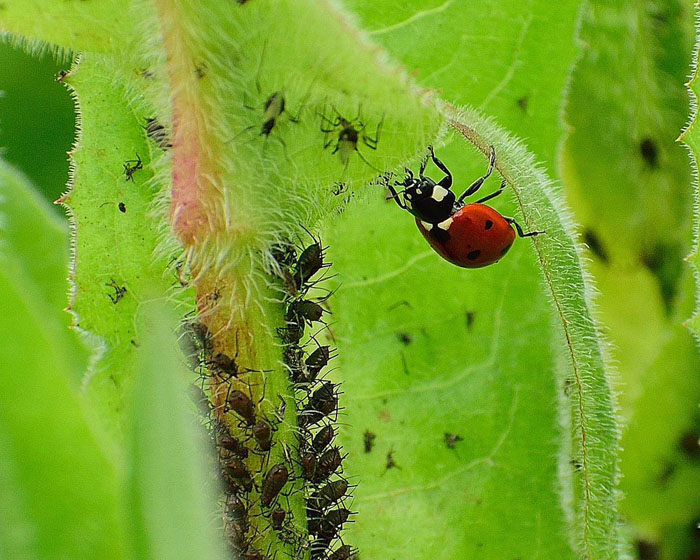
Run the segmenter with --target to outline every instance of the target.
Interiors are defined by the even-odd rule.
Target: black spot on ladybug
[[[649,138],[644,138],[640,143],[639,147],[641,156],[648,165],[653,169],[658,167],[658,149],[656,144],[653,140]]]
[[[505,255],[511,247],[512,245],[512,243],[508,245],[501,251],[500,255],[501,257]]]
[[[592,229],[588,229],[584,232],[583,239],[584,241],[593,254],[605,264],[609,263],[609,256],[598,235]]]
[[[119,202],[118,207],[119,209],[122,213],[126,213],[126,207],[124,202]]]
[[[491,229],[493,225],[493,221],[489,220],[486,220],[485,225],[485,230],[487,230]]]
[[[480,256],[481,252],[481,250],[473,250],[467,254],[467,258],[470,260],[474,260],[478,258]]]

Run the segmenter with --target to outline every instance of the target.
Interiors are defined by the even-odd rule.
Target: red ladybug
[[[450,189],[452,185],[452,176],[449,170],[434,154],[433,148],[429,145],[429,156],[438,168],[445,173],[445,177],[437,183],[424,175],[428,157],[422,161],[419,172],[419,178],[415,178],[411,170],[407,169],[405,179],[394,183],[404,189],[398,193],[391,184],[387,184],[393,198],[399,206],[415,216],[418,228],[434,250],[448,261],[458,266],[468,268],[479,268],[495,263],[506,254],[512,245],[517,233],[521,237],[532,237],[545,232],[539,231],[525,233],[513,218],[505,217],[492,208],[482,203],[501,194],[506,186],[505,179],[497,191],[473,203],[464,205],[464,199],[477,191],[491,174],[495,166],[495,149],[491,147],[490,165],[485,175],[472,183],[458,199]]]

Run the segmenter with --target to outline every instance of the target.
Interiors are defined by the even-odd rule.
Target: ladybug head
[[[436,183],[428,177],[416,178],[409,172],[404,180],[396,182],[396,186],[402,186],[403,190],[397,193],[402,196],[405,207],[410,213],[420,220],[431,223],[439,223],[447,219],[454,213],[455,195],[449,190]]]

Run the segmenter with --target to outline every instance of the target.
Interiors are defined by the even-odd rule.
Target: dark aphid
[[[305,325],[303,321],[298,323],[296,322],[288,323],[287,327],[281,327],[277,329],[277,334],[284,343],[288,345],[297,344],[304,334]]]
[[[371,453],[374,443],[375,438],[376,440],[376,435],[368,430],[363,433],[364,449],[364,453]]]
[[[272,511],[271,516],[270,515],[273,529],[278,531],[282,529],[286,516],[286,511],[278,506],[277,508]]]
[[[230,516],[232,520],[237,521],[246,518],[248,514],[248,510],[245,503],[241,497],[235,494],[229,494],[226,499],[227,511]]]
[[[193,384],[190,387],[189,391],[191,400],[196,405],[201,416],[208,417],[212,410],[212,405],[207,395],[201,387]]]
[[[172,147],[167,130],[165,128],[156,118],[146,118],[146,125],[144,127],[149,138],[155,142],[157,146],[164,150],[166,150]]]
[[[352,512],[345,508],[340,508],[331,510],[325,514],[318,525],[318,528],[315,534],[325,541],[329,541],[333,539],[342,528],[343,524],[347,521]]]
[[[328,558],[328,560],[350,560],[356,556],[356,552],[351,549],[350,545],[345,544],[340,547],[333,552]]]
[[[236,360],[223,353],[216,353],[209,362],[210,367],[216,370],[218,374],[223,374],[228,379],[238,376],[240,372]]]
[[[316,321],[320,321],[322,316],[325,311],[321,305],[311,300],[299,299],[291,302],[288,307],[285,317],[286,321],[291,324],[302,325],[306,323],[310,324]]]
[[[311,447],[314,452],[318,454],[322,453],[325,449],[331,442],[335,435],[334,429],[332,425],[328,425],[323,428],[315,435],[311,444]]]
[[[448,433],[444,433],[444,439],[446,446],[450,449],[455,449],[456,443],[464,440],[460,435],[456,434]]]
[[[314,379],[318,374],[327,364],[330,358],[330,346],[319,346],[316,350],[309,355],[305,361],[307,370],[312,378]]]
[[[340,466],[342,462],[342,457],[338,448],[334,447],[325,452],[319,457],[316,471],[312,480],[313,482],[318,483],[328,479]]]
[[[237,439],[227,434],[222,434],[217,437],[217,445],[221,448],[229,452],[233,455],[242,459],[247,458],[250,451]]]
[[[228,479],[238,484],[244,488],[246,492],[250,492],[253,486],[252,477],[249,471],[241,459],[234,457],[228,457],[223,466],[224,473]]]
[[[262,451],[268,451],[271,449],[272,441],[272,429],[269,423],[264,420],[258,420],[253,427],[253,436]]]
[[[301,465],[302,477],[306,480],[314,480],[316,472],[318,460],[315,454],[310,452],[308,452],[301,455]]]
[[[208,328],[204,323],[198,322],[188,324],[194,340],[198,347],[207,352],[211,351],[212,345],[212,336]]]
[[[255,424],[256,418],[255,405],[251,398],[241,391],[239,390],[233,390],[228,395],[226,400],[229,408],[242,417],[246,424],[251,427]]]
[[[319,511],[323,510],[342,499],[346,494],[349,487],[349,483],[343,479],[332,481],[321,488],[310,497],[309,503],[314,509]]]
[[[118,208],[120,212],[125,213],[127,212],[126,206],[124,202],[119,202],[118,204]]]
[[[323,417],[328,416],[336,410],[338,405],[338,398],[335,391],[335,387],[331,381],[323,380],[319,388],[312,394],[299,419],[299,425],[302,427],[307,427],[315,424],[320,421]]]
[[[278,243],[280,244],[273,245],[270,250],[272,256],[279,265],[283,267],[292,267],[296,261],[297,263],[297,254],[294,246],[290,243]]]
[[[143,169],[143,164],[141,159],[138,153],[136,153],[137,159],[133,160],[127,160],[123,165],[124,173],[127,181],[133,181],[133,176],[136,171]]]
[[[243,560],[264,560],[262,553],[258,550],[252,547],[248,547],[248,548],[243,556]]]
[[[260,134],[268,137],[275,125],[277,120],[285,110],[285,98],[281,92],[274,92],[269,96],[264,105],[263,122]]]
[[[232,520],[226,523],[225,527],[227,535],[236,551],[246,547],[248,542],[247,533],[250,528],[249,520],[246,518],[238,520]]]
[[[304,249],[298,259],[294,276],[298,286],[301,286],[314,276],[320,269],[324,267],[324,252],[323,248],[319,242],[315,242]]]
[[[304,351],[300,346],[293,344],[285,347],[283,351],[283,357],[284,361],[291,371],[293,376],[303,369],[303,363]]]
[[[289,473],[287,468],[282,462],[272,467],[268,472],[264,479],[261,494],[261,503],[263,507],[269,507],[287,482],[289,478]]]

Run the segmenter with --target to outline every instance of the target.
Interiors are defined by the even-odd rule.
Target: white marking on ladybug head
[[[424,221],[421,221],[422,226],[427,230],[430,231],[433,227],[434,224],[429,223]]]
[[[434,185],[432,194],[431,198],[437,202],[441,202],[447,195],[449,191],[441,186],[439,185]]]
[[[405,198],[410,200],[412,197],[411,193],[409,192],[405,192],[404,194]]]
[[[453,217],[451,217],[439,223],[438,222],[437,227],[446,231],[449,229],[453,221]]]

